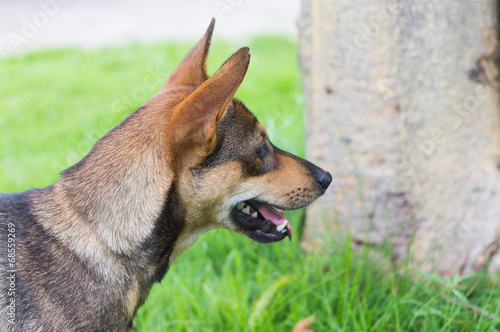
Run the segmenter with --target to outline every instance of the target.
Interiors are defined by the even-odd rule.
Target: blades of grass
[[[454,288],[450,291],[462,302],[467,303],[468,301],[467,297],[455,288]]]
[[[176,287],[177,287],[181,290],[182,290],[183,295],[190,299],[191,302],[194,308],[195,312],[201,315],[204,311],[200,305],[199,305],[197,300],[193,293],[189,290],[186,284],[183,279],[179,275],[175,269],[172,269],[169,273],[172,275],[175,280]]]
[[[347,249],[346,256],[346,260],[344,277],[343,278],[341,287],[340,294],[338,301],[336,315],[337,323],[339,326],[343,326],[343,310],[344,296],[346,296],[345,292],[346,288],[347,280],[349,274],[350,268],[351,246],[351,234],[349,233],[347,238],[346,251]]]
[[[401,327],[399,311],[399,304],[398,293],[396,284],[395,279],[395,275],[393,272],[389,272],[391,273],[391,292],[393,303],[392,307],[394,314],[397,331],[402,331]]]
[[[494,283],[496,284],[495,291],[492,291],[487,300],[486,303],[490,303],[490,308],[488,311],[489,315],[493,315],[493,308],[494,304],[498,302],[500,294],[499,284],[498,282]],[[483,315],[482,317],[483,323],[480,331],[482,332],[486,330],[487,323],[489,319],[488,315]],[[492,301],[493,294],[496,294],[495,300]]]
[[[389,330],[387,327],[392,320],[392,314],[389,312],[387,312],[380,316],[375,322],[371,330],[372,331],[384,331],[382,332],[389,331]]]
[[[437,309],[425,305],[424,307],[416,311],[413,316],[410,322],[409,326],[412,326],[415,322],[417,318],[422,316],[424,317],[433,316],[437,316],[443,318],[445,318],[443,312]]]
[[[408,245],[407,251],[405,259],[404,269],[401,284],[401,286],[400,295],[402,299],[406,294],[407,289],[408,285],[408,269],[410,261],[412,244],[414,243],[414,241],[417,231],[417,229],[415,229],[412,234],[411,239]]]
[[[447,281],[443,278],[437,276],[431,273],[425,272],[418,271],[420,272],[418,273],[425,277],[434,281],[441,284],[445,284],[446,282]]]
[[[457,317],[461,311],[464,303],[467,303],[467,301],[461,303],[457,301],[456,300],[455,302],[453,298],[449,298],[448,301],[447,306],[447,310],[452,311],[451,313],[447,313],[445,318],[446,322],[442,327],[440,331],[445,331],[449,330],[448,327],[449,326],[454,322],[457,326],[460,322],[458,318],[457,320]],[[464,322],[460,324],[462,325],[466,325],[467,323],[468,322]],[[462,331],[465,327],[465,326],[461,326]],[[455,310],[451,310],[454,308],[455,306]]]
[[[439,294],[435,294],[426,302],[422,302],[418,301],[415,303],[420,303],[420,309],[419,309],[413,313],[412,317],[408,325],[409,327],[413,327],[414,324],[417,319],[418,318],[422,316],[427,317],[429,312],[440,317],[441,313],[439,310],[433,308],[431,305],[434,302],[438,302],[438,300],[441,296],[440,292]],[[408,301],[412,301],[410,300],[405,300]]]
[[[286,275],[279,278],[269,287],[263,292],[261,296],[256,299],[252,305],[251,313],[248,321],[248,325],[252,331],[263,318],[267,309],[272,301],[276,293],[284,286],[288,283],[295,278],[295,275]]]
[[[366,315],[368,310],[368,306],[366,302],[367,294],[367,279],[371,274],[368,260],[369,248],[368,246],[364,245],[360,256],[356,255],[356,260],[359,260],[354,277],[352,279],[348,307],[350,309],[348,317],[351,317],[352,326],[349,327],[356,330],[366,331],[370,327],[366,319]],[[366,277],[362,281],[362,276]]]

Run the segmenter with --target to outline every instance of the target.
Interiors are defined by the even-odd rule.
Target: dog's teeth
[[[251,216],[251,217],[256,219],[258,217],[258,213],[256,211],[252,213]]]
[[[287,231],[286,229],[283,229],[279,232],[284,233],[288,232]]]
[[[285,219],[285,220],[281,225],[277,226],[277,231],[280,232],[285,229],[286,225],[288,224],[288,220]]]
[[[245,205],[245,203],[243,202],[241,202],[237,204],[237,208],[238,210],[242,210]]]
[[[241,209],[241,212],[247,215],[250,215],[250,206],[246,205],[245,207]]]

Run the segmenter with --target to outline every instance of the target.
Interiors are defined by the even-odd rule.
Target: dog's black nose
[[[310,164],[310,168],[312,172],[312,174],[315,178],[318,184],[321,190],[323,194],[329,186],[332,181],[332,177],[330,173],[318,167],[313,164]]]
[[[309,176],[313,176],[315,179],[317,183],[322,194],[324,193],[331,183],[332,181],[332,177],[330,173],[320,168],[308,161],[306,161],[307,164],[310,171]]]
[[[321,173],[316,175],[316,178],[318,183],[324,192],[327,189],[332,181],[332,177],[330,173],[326,171],[321,170]]]

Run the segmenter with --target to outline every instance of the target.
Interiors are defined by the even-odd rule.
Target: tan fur
[[[138,304],[140,300],[141,296],[141,292],[140,287],[136,281],[134,280],[133,284],[130,287],[127,291],[127,294],[125,298],[124,304],[126,312],[129,317],[133,317],[138,307]]]

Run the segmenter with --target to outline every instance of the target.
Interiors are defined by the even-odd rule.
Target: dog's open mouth
[[[271,206],[271,205],[253,200],[237,203],[233,211],[233,217],[235,221],[245,232],[250,238],[258,242],[266,243],[279,241],[288,236],[291,241],[292,237],[292,233],[290,225],[283,211]]]

